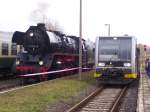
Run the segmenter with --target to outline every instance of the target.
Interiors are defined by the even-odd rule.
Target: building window
[[[12,43],[11,48],[11,55],[17,55],[17,45],[14,43]]]
[[[2,43],[2,55],[8,55],[8,46],[9,48],[8,44],[9,43]]]

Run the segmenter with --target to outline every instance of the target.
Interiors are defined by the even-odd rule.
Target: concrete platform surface
[[[141,72],[140,82],[139,87],[138,97],[137,108],[137,112],[150,112],[150,79],[147,75],[146,72],[142,71],[144,72]]]

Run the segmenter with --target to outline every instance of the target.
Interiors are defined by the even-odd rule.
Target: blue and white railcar
[[[95,72],[94,77],[101,81],[100,82],[108,84],[111,83],[111,84],[116,83],[126,83],[130,82],[138,77],[138,57],[137,42],[135,37],[129,36],[113,36],[111,37],[98,37],[96,38],[95,57]]]

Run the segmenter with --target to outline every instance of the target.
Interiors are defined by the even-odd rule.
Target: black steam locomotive
[[[21,47],[22,47],[22,50],[18,53],[15,64],[14,65],[14,71],[18,74],[25,74],[43,72],[58,70],[68,68],[78,67],[79,61],[79,37],[73,36],[67,36],[64,34],[58,31],[47,31],[45,26],[46,25],[41,23],[36,26],[30,26],[28,30],[26,32],[22,32],[16,31],[13,36],[12,41],[14,43],[15,43]],[[87,45],[85,40],[82,40],[82,44],[83,60],[82,58],[83,63],[83,67],[88,67],[93,65],[94,61],[93,62],[94,57],[92,45]]]

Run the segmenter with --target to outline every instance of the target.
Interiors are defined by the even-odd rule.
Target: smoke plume
[[[30,16],[30,20],[35,23],[45,23],[47,30],[53,30],[62,31],[62,29],[57,21],[52,20],[51,18],[47,16],[48,11],[49,7],[49,4],[45,2],[38,2],[37,4],[37,8],[31,12]]]

